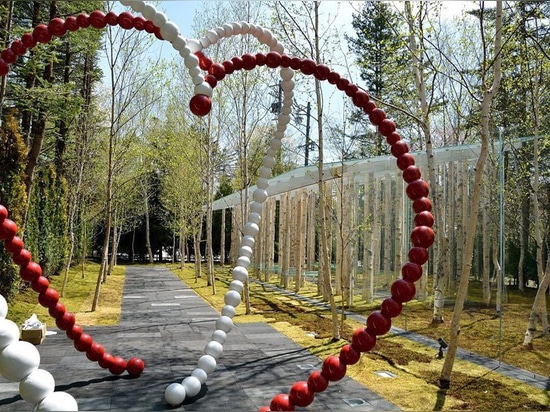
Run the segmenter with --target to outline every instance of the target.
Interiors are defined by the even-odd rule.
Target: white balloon
[[[206,382],[208,374],[201,368],[196,368],[192,371],[191,375],[199,380],[201,384],[204,384]]]
[[[249,246],[241,246],[239,249],[239,256],[246,256],[250,258],[252,256],[253,252],[252,248]]]
[[[187,397],[192,397],[198,395],[200,392],[202,385],[198,378],[194,377],[195,376],[191,376],[186,378],[182,381],[183,388],[184,386],[186,393]]]
[[[224,331],[220,330],[215,330],[212,335],[212,340],[218,342],[223,345],[225,343],[227,335]],[[230,306],[228,307],[232,308],[234,311],[234,308]],[[224,315],[227,316],[229,315]]]
[[[241,266],[237,266],[232,270],[232,274],[233,278],[242,281],[244,284],[248,278],[248,272],[246,268]]]
[[[78,411],[78,405],[75,399],[69,394],[65,392],[53,392],[45,398],[36,406],[35,411]]]
[[[220,343],[216,341],[211,341],[206,344],[205,351],[204,349],[205,354],[210,355],[216,359],[220,357],[223,352],[223,345]]]
[[[242,281],[237,280],[233,280],[230,284],[229,289],[238,292],[239,294],[242,293],[242,292],[244,285]]]
[[[6,300],[1,294],[0,297],[0,318],[6,318],[8,311],[8,305]]]
[[[12,321],[8,319],[2,318],[4,319],[0,319],[0,350],[4,349],[8,345],[19,340],[20,335],[20,331],[18,326]]]
[[[37,369],[40,363],[40,356],[36,347],[30,343],[25,341],[16,341],[6,346],[0,353],[0,373],[7,379],[11,381],[19,381],[21,380],[30,373]]]
[[[252,236],[246,235],[244,236],[243,237],[241,243],[242,246],[249,246],[253,248],[255,244],[255,238]],[[253,202],[251,206],[251,211],[253,205],[258,203],[254,202]]]
[[[268,196],[267,190],[258,188],[253,193],[253,200],[257,202],[262,203],[266,201]],[[264,166],[266,162],[264,157]],[[269,156],[268,157],[273,159],[273,157]]]
[[[214,358],[210,355],[204,355],[199,358],[198,363],[198,367],[202,369],[208,374],[212,373],[215,369],[217,364],[216,359]]]
[[[167,17],[166,16],[163,12],[157,11],[151,20],[152,20],[153,24],[158,27],[162,30],[162,26],[164,26],[168,21]]]
[[[164,39],[171,42],[173,41],[178,37],[179,33],[179,29],[176,24],[170,21],[167,21],[166,23],[161,26],[159,26],[161,35]]]
[[[240,256],[237,261],[237,265],[240,266],[246,267],[246,268],[250,266],[250,258],[249,258],[245,256]]]
[[[42,369],[36,369],[19,382],[19,392],[22,398],[27,402],[33,404],[37,404],[55,391],[55,381],[50,372]]]
[[[155,17],[156,13],[156,8],[152,5],[148,3],[145,3],[142,8],[141,13],[145,19],[150,20],[151,20]]]
[[[216,324],[216,329],[219,329],[227,333],[231,331],[233,324],[232,319],[226,316],[221,316],[217,319]]]
[[[259,233],[259,228],[257,224],[250,222],[246,223],[246,224],[243,229],[243,233],[246,235],[248,235],[254,237]]]
[[[230,290],[225,294],[224,298],[224,302],[228,305],[234,306],[235,307],[239,305],[241,301],[241,298],[240,293],[234,290]],[[229,332],[230,329],[225,332]],[[221,328],[219,329],[226,330],[222,328]]]
[[[165,390],[164,396],[167,403],[173,406],[177,406],[182,404],[185,399],[186,395],[186,391],[182,384],[178,383],[171,383]]]

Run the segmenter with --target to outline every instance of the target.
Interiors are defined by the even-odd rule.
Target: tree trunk
[[[222,208],[221,213],[220,244],[220,262],[221,266],[224,266],[226,257],[225,250],[225,246],[226,218],[226,214],[227,210]]]

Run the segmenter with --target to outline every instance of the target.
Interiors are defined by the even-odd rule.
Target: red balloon
[[[233,62],[228,60],[226,60],[222,62],[223,68],[224,66],[225,72],[228,76],[229,75],[233,73],[235,69]]]
[[[391,326],[391,319],[385,316],[379,311],[374,311],[368,316],[366,324],[367,324],[367,330],[373,333],[378,336],[386,334],[390,330]]]
[[[408,184],[406,190],[407,196],[413,201],[427,196],[429,193],[429,187],[427,182],[421,179],[418,179]]]
[[[415,164],[414,156],[409,153],[406,153],[397,158],[397,165],[400,170],[404,170],[410,166]]]
[[[346,344],[341,348],[339,356],[342,362],[347,365],[352,365],[356,364],[359,360],[361,355],[361,352],[353,348],[350,344]]]
[[[79,26],[77,18],[74,16],[68,16],[65,21],[65,26],[67,29],[68,30],[73,32],[77,30],[78,30]]]
[[[118,16],[115,12],[111,11],[105,15],[105,22],[110,25],[113,26],[118,24]]]
[[[302,62],[302,61],[300,58],[296,57],[292,57],[290,63],[290,67],[294,70],[300,70]]]
[[[426,248],[420,247],[415,246],[410,249],[408,253],[409,261],[415,263],[419,265],[422,265],[428,261],[429,255],[428,251]]]
[[[93,339],[90,335],[86,333],[82,333],[78,338],[74,340],[74,346],[78,351],[83,352],[87,352],[91,347],[93,343]]]
[[[315,394],[309,387],[307,381],[298,381],[291,386],[289,393],[289,397],[292,403],[297,406],[301,407],[305,407],[309,405],[313,402]]]
[[[287,394],[277,394],[272,400],[270,404],[270,407],[271,411],[294,411],[295,409],[294,405]]]
[[[396,142],[391,146],[391,152],[394,157],[398,158],[404,154],[409,152],[409,148],[408,144],[404,141],[400,140]],[[384,119],[383,123],[389,119]]]
[[[326,65],[322,64],[318,64],[315,69],[314,75],[316,79],[323,81],[328,79],[328,77],[331,71],[329,67]]]
[[[28,48],[32,48],[36,46],[37,43],[35,38],[34,37],[31,33],[25,33],[21,38],[22,43]]]
[[[266,66],[270,68],[276,68],[280,66],[281,62],[281,56],[278,52],[271,51],[266,54]]]
[[[368,93],[362,90],[357,90],[355,94],[352,97],[353,104],[357,107],[361,108],[362,107],[370,100],[369,95]]]
[[[301,63],[300,68],[301,72],[306,75],[310,75],[314,74],[317,67],[317,63],[314,60],[310,59],[303,59]]]
[[[0,223],[8,217],[8,211],[5,206],[1,205],[0,206]]]
[[[55,306],[58,302],[59,298],[59,294],[58,293],[55,289],[51,288],[48,287],[45,291],[39,294],[38,300],[40,304],[46,308],[55,307]],[[35,290],[37,290],[33,287],[35,286],[35,282],[31,286]],[[42,278],[40,276],[39,280]]]
[[[143,24],[143,28],[147,33],[151,34],[155,32],[156,25],[155,27],[154,23],[150,20],[145,20]]]
[[[399,279],[394,281],[391,287],[391,294],[393,299],[397,301],[402,303],[410,301],[415,296],[416,290],[414,283],[412,283],[403,279]]]
[[[260,407],[258,411],[261,412],[271,412],[271,410],[269,406],[263,406],[261,407]]]
[[[103,357],[98,362],[99,366],[105,369],[107,369],[111,368],[114,364],[114,360],[115,358],[109,353],[104,353]]]
[[[196,115],[201,117],[206,115],[210,112],[212,103],[209,97],[205,95],[200,94],[193,97],[190,102],[190,109],[192,113]]]
[[[247,54],[242,55],[243,65],[243,69],[247,70],[251,70],[255,68],[256,66],[256,57],[249,53],[245,53]]]
[[[213,89],[217,86],[217,81],[216,77],[210,74],[207,74],[204,79]]]
[[[96,342],[92,342],[91,346],[86,352],[86,356],[89,360],[94,361],[98,361],[102,360],[104,355],[105,351],[104,347],[100,344]]]
[[[386,137],[389,136],[396,131],[396,127],[395,122],[389,119],[386,118],[382,120],[378,126],[378,132],[382,135]],[[389,144],[392,145],[396,143],[394,142]],[[400,140],[399,138],[398,141]]]
[[[37,279],[42,275],[42,270],[39,264],[38,264],[34,262],[29,262],[26,266],[22,266],[20,270],[20,277],[24,280],[31,283]]]
[[[322,373],[322,372],[318,370],[313,372],[312,372],[308,378],[307,383],[312,392],[323,392],[328,386],[329,382],[326,378]]]
[[[213,63],[208,70],[210,74],[214,76],[218,81],[223,79],[226,75],[225,68],[222,64],[218,63]]]
[[[0,226],[0,240],[5,240],[9,239],[13,237],[17,234],[18,228],[15,222],[14,222],[10,219],[5,218],[2,222]]]
[[[422,267],[419,265],[415,263],[411,262],[407,262],[402,266],[401,271],[403,279],[413,283],[420,279],[422,276]]]
[[[381,313],[385,316],[391,318],[398,317],[402,310],[402,303],[395,300],[391,298],[387,298],[385,299],[384,299],[381,305]]]
[[[327,81],[331,84],[336,85],[338,81],[341,77],[340,74],[334,71],[332,71],[328,74],[327,79]]]
[[[432,227],[434,223],[434,218],[431,212],[427,211],[423,211],[415,215],[414,222],[416,226],[425,226]]]
[[[260,66],[264,66],[266,63],[266,55],[263,53],[256,53],[255,57],[256,61],[256,65],[262,67]]]
[[[291,63],[291,57],[285,54],[281,55],[281,60],[280,67],[285,68],[286,68],[290,67]]]
[[[383,136],[386,136],[386,140],[387,142],[390,146],[401,140],[401,138],[400,134],[395,131],[394,131],[390,133]],[[382,126],[383,125],[385,121],[383,121],[381,125]],[[380,130],[380,125],[379,128]]]
[[[372,334],[365,328],[362,327],[355,330],[353,334],[352,341],[352,347],[356,350],[362,352],[367,352],[371,350],[375,347],[376,343],[376,336]]]
[[[18,55],[23,55],[26,53],[27,49],[27,48],[23,43],[21,40],[16,40],[10,45],[11,50]]]
[[[358,86],[350,82],[346,87],[344,91],[345,93],[348,97],[352,97],[359,89]]]
[[[46,277],[42,276],[41,276],[34,280],[31,284],[31,288],[36,292],[40,294],[44,293],[48,290],[49,286],[49,281]],[[51,306],[43,305],[44,306],[49,308]],[[46,297],[45,297],[44,299],[50,299]],[[50,294],[53,292],[49,292]],[[39,300],[40,302],[40,298],[39,296]]]
[[[18,56],[16,52],[10,48],[6,48],[5,50],[4,48],[0,54],[1,58],[8,64],[12,64],[16,62]]]
[[[369,115],[369,119],[371,123],[375,126],[379,126],[386,117],[385,111],[379,108],[375,108]]]
[[[413,203],[413,209],[415,213],[419,213],[423,211],[430,211],[432,210],[432,206],[431,202],[428,198],[424,197],[425,198],[416,199]]]
[[[75,324],[75,316],[73,313],[69,312],[64,312],[64,313],[57,317],[56,320],[56,325],[62,330],[68,330],[72,329],[74,324]]]
[[[412,165],[403,170],[403,180],[408,183],[410,183],[421,178],[421,173],[420,169],[416,166]]]
[[[89,22],[91,26],[98,29],[103,28],[107,25],[106,18],[105,20],[105,15],[102,11],[98,10],[94,10],[90,15],[89,18]]]
[[[50,315],[54,318],[57,318],[63,316],[63,315],[66,311],[66,309],[63,303],[59,302],[54,306],[49,308],[48,311]],[[66,328],[63,330],[67,330],[71,328]],[[74,321],[73,324],[74,326]],[[71,327],[72,329],[72,324]]]
[[[68,338],[74,341],[76,341],[79,339],[83,332],[83,330],[81,326],[77,324],[73,324],[72,328],[66,330],[66,334]]]
[[[213,63],[211,59],[203,55],[199,60],[199,68],[200,66],[201,70],[208,71],[210,67],[211,67]]]
[[[20,266],[24,266],[29,264],[32,258],[32,256],[30,252],[26,249],[21,249],[18,253],[14,254],[13,253],[12,259],[15,264]]]
[[[350,82],[345,78],[340,77],[340,78],[336,83],[337,89],[343,91],[345,91],[346,87],[348,86]]]
[[[119,26],[124,29],[132,29],[134,26],[134,16],[130,13],[126,11],[117,16],[117,21]]]
[[[435,235],[433,231],[430,227],[424,226],[416,226],[411,232],[410,238],[413,245],[426,248],[430,247],[435,241]]]
[[[48,29],[48,28],[49,27],[44,24],[38,24],[33,30],[33,36],[36,41],[42,43],[47,43],[51,40],[52,36]]]
[[[84,13],[82,13],[77,16],[77,22],[80,28],[85,28],[89,27],[90,23],[90,22],[88,14]]]
[[[145,22],[147,21],[141,16],[135,16],[133,20],[133,27],[137,30],[139,31],[144,30]]]
[[[139,377],[142,373],[144,369],[145,363],[144,365],[144,361],[139,358],[135,357],[133,357],[128,360],[126,368],[130,376],[135,377]]]
[[[24,244],[21,238],[17,236],[13,236],[12,238],[6,240],[4,245],[7,252],[11,253],[12,254],[17,254],[23,249],[24,245]]]
[[[113,364],[109,367],[109,371],[113,374],[115,375],[119,375],[123,373],[126,369],[127,363],[122,357],[118,356],[116,356],[115,358],[114,356]]]
[[[160,28],[158,26],[154,26],[154,32],[153,32],[156,38],[160,40],[164,40],[160,32]]]
[[[64,19],[59,18],[54,18],[49,22],[48,27],[50,33],[55,36],[60,37],[64,36],[66,34],[67,30]]]
[[[0,76],[4,76],[8,74],[10,68],[8,64],[2,59],[0,57]]]
[[[341,361],[339,357],[335,356],[328,356],[324,361],[322,367],[322,371],[323,375],[327,377],[331,381],[337,381],[341,379],[345,376],[346,372],[346,367],[345,363]]]

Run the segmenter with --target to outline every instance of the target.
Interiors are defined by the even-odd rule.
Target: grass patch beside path
[[[348,367],[348,375],[392,402],[404,410],[550,410],[550,391],[539,390],[490,370],[456,358],[450,389],[444,392],[438,388],[438,379],[444,360],[437,358],[437,351],[403,338],[387,335],[380,338],[374,351],[363,355],[358,364]],[[235,323],[255,322],[266,322],[285,335],[320,358],[338,354],[342,346],[349,341],[354,330],[363,325],[347,319],[343,338],[338,342],[331,342],[331,323],[328,312],[311,306],[290,297],[267,290],[254,283],[250,287],[252,314],[246,316],[244,303],[238,306],[234,319]],[[223,298],[231,280],[231,268],[216,268],[216,295],[212,295],[212,288],[206,285],[206,278],[195,279],[193,268],[180,269],[175,265],[169,265],[170,269],[218,311],[224,306]],[[407,310],[407,322],[409,330],[415,329],[422,334],[427,328],[426,312],[416,309],[423,304],[413,303]],[[352,309],[367,314],[380,306],[378,302],[370,305],[362,303]],[[386,378],[376,375],[376,371],[387,371],[395,374],[396,378]],[[303,294],[315,298],[314,287],[304,288]],[[492,326],[481,322],[487,315],[481,312],[479,320],[483,329]],[[428,336],[441,334],[443,330],[435,328]],[[467,316],[472,317],[476,316],[472,310]],[[304,373],[303,379],[307,379],[308,374]],[[295,382],[288,382],[289,388]]]
[[[115,266],[113,273],[108,277],[107,282],[101,285],[99,301],[96,311],[91,312],[92,303],[100,267],[97,263],[87,262],[83,276],[81,266],[71,268],[67,285],[65,289],[65,296],[60,298],[60,302],[64,304],[67,310],[75,314],[76,322],[82,326],[105,325],[117,325],[120,321],[122,294],[125,276],[125,266]],[[48,313],[47,309],[38,304],[38,294],[29,287],[9,303],[8,318],[19,325],[35,313],[40,321],[45,322],[47,326],[54,325],[55,321]],[[53,276],[49,278],[51,287],[61,293],[63,276]]]

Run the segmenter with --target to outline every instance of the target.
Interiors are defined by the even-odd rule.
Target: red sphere
[[[411,232],[410,238],[413,245],[426,248],[430,247],[434,242],[435,238],[435,234],[431,228],[426,226],[416,226]]]
[[[6,48],[5,50],[4,48],[0,54],[1,58],[8,64],[12,64],[16,62],[18,56],[16,52],[10,48]]]
[[[207,74],[204,79],[213,89],[217,86],[217,81],[216,77],[210,74]]]
[[[31,288],[36,292],[40,294],[42,294],[46,292],[49,287],[49,281],[46,277],[42,276],[40,276],[35,280],[31,282]],[[45,306],[49,308],[51,306]]]
[[[367,330],[378,336],[386,334],[390,330],[391,326],[391,319],[382,314],[381,311],[374,311],[368,316],[366,324],[367,324]]]
[[[400,140],[396,142],[391,146],[391,152],[394,157],[398,158],[404,154],[409,152],[409,147],[407,143],[402,140]],[[386,121],[387,119],[383,120]]]
[[[119,26],[124,29],[132,29],[134,26],[134,16],[130,13],[126,11],[117,16],[117,21]]]
[[[359,360],[361,355],[361,352],[353,348],[350,344],[346,344],[341,348],[340,352],[339,357],[344,364],[348,365],[352,365],[356,364]]]
[[[281,62],[281,56],[278,52],[271,51],[266,54],[266,66],[270,68],[276,68],[280,66]]]
[[[33,35],[30,33],[24,33],[22,37],[21,38],[21,42],[28,48],[32,48],[36,46],[37,42]]]
[[[258,412],[271,412],[271,410],[269,406],[263,406],[259,408]]]
[[[292,57],[290,63],[290,67],[294,70],[300,70],[302,62],[302,61],[300,58],[296,57]]]
[[[74,341],[77,341],[83,333],[83,330],[81,326],[77,324],[73,324],[72,328],[66,330],[66,334],[68,338]]]
[[[64,304],[60,302],[58,302],[55,306],[48,308],[48,311],[51,317],[56,318],[61,317],[66,312],[66,308]],[[66,328],[63,330],[67,330],[71,328]],[[74,321],[73,324],[74,326]]]
[[[104,353],[103,357],[98,362],[99,366],[105,369],[107,369],[111,368],[114,364],[114,360],[115,358],[109,353]]]
[[[341,76],[340,75],[339,73],[332,71],[331,71],[327,77],[327,81],[331,84],[336,85]]]
[[[392,318],[399,316],[402,310],[402,303],[395,300],[391,298],[387,298],[385,299],[384,299],[381,305],[381,313],[385,316]]]
[[[243,69],[247,70],[251,70],[255,68],[256,66],[256,57],[249,53],[245,53],[247,54],[242,55],[243,65]]]
[[[208,70],[210,74],[214,76],[218,81],[223,79],[224,78],[226,74],[225,69],[223,65],[219,63],[213,63]]]
[[[2,222],[0,226],[0,240],[5,240],[9,239],[13,237],[17,234],[18,228],[15,222],[14,222],[10,219],[5,218]]]
[[[366,92],[362,90],[357,90],[357,92],[353,95],[352,99],[353,103],[355,106],[360,108],[364,106],[369,100],[369,94]]]
[[[301,407],[305,407],[309,405],[313,402],[315,394],[309,387],[307,381],[298,381],[291,386],[289,393],[289,397],[292,403],[297,406]]]
[[[143,28],[147,33],[151,34],[155,32],[156,27],[152,21],[150,20],[145,20],[143,24]]]
[[[21,238],[17,236],[13,236],[12,238],[6,240],[4,245],[7,252],[11,253],[12,254],[17,254],[23,249],[24,245],[24,244]]]
[[[266,63],[266,55],[263,53],[256,53],[255,57],[256,61],[256,65],[262,67],[260,66],[264,66]]]
[[[28,282],[32,282],[39,278],[42,274],[42,270],[39,264],[38,264],[34,262],[29,262],[26,266],[22,266],[20,270],[20,277],[24,280]]]
[[[4,206],[0,204],[0,223],[8,217],[9,213],[5,206]]]
[[[391,289],[392,298],[397,301],[402,303],[410,301],[415,296],[416,290],[414,283],[409,282],[403,279],[398,279],[392,284]]]
[[[2,59],[0,57],[0,76],[4,76],[7,75],[10,69],[9,65]]]
[[[369,119],[371,123],[375,126],[379,126],[386,117],[385,111],[379,108],[376,108],[370,112],[369,115]]]
[[[59,18],[54,18],[49,22],[48,27],[50,33],[55,36],[60,37],[64,36],[66,34],[67,30],[64,19]]]
[[[77,18],[74,16],[68,16],[65,21],[65,26],[67,29],[68,30],[73,32],[77,30],[78,30],[79,26]]]
[[[129,375],[133,377],[139,377],[142,373],[144,369],[145,366],[144,361],[139,358],[135,357],[133,357],[128,360],[127,364],[126,369],[127,370]]]
[[[420,170],[417,166],[413,165],[408,167],[403,171],[403,180],[408,183],[410,183],[421,178],[421,172]]]
[[[367,352],[373,349],[376,344],[376,336],[372,334],[365,328],[362,327],[355,330],[353,334],[352,341],[352,347],[356,350],[363,352]]]
[[[192,113],[196,115],[201,117],[206,115],[210,112],[212,103],[210,98],[205,95],[200,94],[193,97],[190,102],[190,109]]]
[[[406,190],[407,196],[413,201],[420,198],[427,197],[429,193],[429,186],[427,182],[422,179],[418,179],[408,184]]]
[[[409,261],[415,263],[419,265],[422,265],[427,262],[428,258],[429,258],[429,254],[427,249],[422,247],[417,247],[415,246],[410,249],[408,253]]]
[[[349,97],[353,97],[354,94],[359,90],[358,86],[350,82],[346,87],[345,90],[345,94]]]
[[[234,56],[231,60],[231,61],[233,64],[234,70],[237,71],[243,69],[243,62],[242,58],[238,56]]]
[[[285,54],[281,55],[281,60],[280,67],[285,68],[286,68],[290,67],[291,63],[291,57]]]
[[[65,311],[62,315],[61,315],[56,318],[56,324],[59,328],[59,329],[67,331],[72,329],[75,323],[75,316],[73,313]]]
[[[301,72],[306,75],[310,75],[314,74],[317,66],[316,62],[310,59],[303,59],[301,63],[300,68]]]
[[[154,26],[154,34],[156,38],[160,40],[164,40],[160,32],[160,28],[156,26]]]
[[[340,77],[340,79],[336,82],[336,86],[338,90],[345,91],[346,87],[348,86],[350,82],[345,78]]]
[[[386,136],[386,140],[387,142],[390,146],[401,140],[401,136],[396,132],[395,131],[387,135],[384,136]],[[381,122],[384,123],[384,122],[385,121]]]
[[[331,71],[329,67],[323,64],[319,64],[318,66],[317,64],[314,74],[315,78],[322,81],[327,80],[329,75]]]
[[[201,69],[202,70],[208,71],[210,67],[213,63],[211,59],[205,56],[202,56],[199,60],[199,66]]]
[[[118,356],[115,356],[113,360],[113,364],[109,367],[109,371],[113,374],[115,375],[119,375],[123,373],[126,369],[127,365],[127,363],[122,357]]]
[[[105,22],[110,25],[113,26],[118,24],[118,16],[115,12],[111,11],[105,15]]]
[[[74,346],[78,351],[83,352],[87,352],[91,347],[94,342],[92,338],[89,334],[85,333],[82,333],[78,338],[74,340]]]
[[[415,164],[414,156],[409,153],[406,153],[397,158],[397,165],[400,170],[404,170],[408,167]]]
[[[107,25],[106,18],[105,20],[105,15],[102,11],[98,10],[96,10],[91,13],[89,17],[89,21],[91,26],[98,29],[103,28]]]
[[[287,394],[277,394],[272,400],[270,404],[270,410],[273,411],[294,411],[295,409],[294,405]]]
[[[382,120],[378,127],[378,132],[382,135],[386,137],[389,136],[396,131],[396,127],[395,122],[387,118]],[[393,145],[393,142],[389,144]]]
[[[52,36],[48,29],[48,28],[49,27],[44,24],[38,24],[33,30],[33,36],[36,41],[42,43],[47,43],[51,40]]]
[[[82,13],[77,16],[77,22],[80,28],[86,28],[90,26],[90,22],[88,14],[84,13]]]
[[[223,68],[224,66],[225,72],[228,76],[229,75],[233,73],[235,69],[233,62],[228,60],[226,60],[222,62]]]
[[[135,16],[133,20],[133,26],[136,30],[140,31],[145,29],[144,28],[146,20],[141,16]]]
[[[416,226],[425,226],[432,227],[434,223],[434,218],[431,212],[427,211],[423,211],[415,215],[414,222]]]
[[[41,305],[46,308],[54,307],[57,303],[59,300],[59,296],[58,292],[54,289],[48,287],[45,291],[39,294],[38,300]],[[31,285],[35,291],[35,285],[34,281]],[[40,276],[39,280],[42,278]]]
[[[309,387],[312,392],[323,392],[328,386],[329,382],[326,378],[322,373],[322,372],[318,370],[313,372],[312,372],[309,377],[307,382]]]
[[[12,259],[15,264],[20,266],[24,266],[29,264],[32,258],[32,256],[30,252],[26,249],[21,249],[18,253],[14,254],[13,253]]]
[[[90,348],[86,351],[86,356],[89,360],[94,361],[98,361],[102,360],[104,355],[105,351],[104,347],[100,344],[96,342],[92,342],[92,344]]]
[[[345,376],[346,372],[346,367],[345,363],[341,361],[339,357],[335,356],[328,356],[324,361],[322,367],[322,372],[325,377],[330,381],[337,381],[341,379]]]
[[[412,262],[406,262],[402,267],[401,271],[403,279],[413,283],[420,279],[422,276],[422,266]]]
[[[416,199],[413,203],[413,209],[415,213],[419,213],[423,211],[430,211],[432,210],[432,206],[431,202],[428,198],[424,197],[425,198]]]

